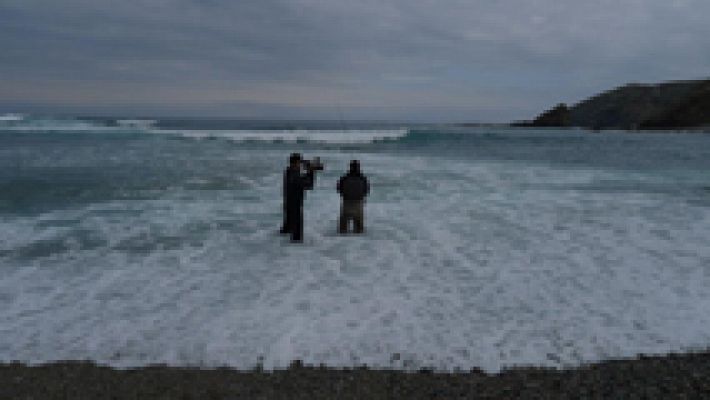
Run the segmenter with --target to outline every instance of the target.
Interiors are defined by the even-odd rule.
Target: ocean
[[[603,360],[708,348],[710,337],[710,135],[698,133],[637,133],[335,121],[244,121],[197,119],[118,120],[111,118],[74,119],[7,115],[0,117],[0,360],[39,363],[60,360],[89,360],[117,367],[162,365],[281,369],[297,358],[306,364],[345,367],[365,365],[378,368],[452,370],[478,368],[491,372],[520,365],[567,367]],[[282,220],[282,174],[291,151],[319,158],[326,164],[304,202],[304,244],[293,244],[277,232]],[[336,234],[340,200],[334,186],[352,159],[358,159],[372,186],[365,210],[366,233],[360,236]]]

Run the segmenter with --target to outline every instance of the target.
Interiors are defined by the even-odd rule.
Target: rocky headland
[[[571,106],[560,104],[549,110],[544,112],[531,121],[515,122],[513,126],[542,127],[580,127],[594,129],[624,129],[628,130],[643,129],[710,129],[710,79],[705,80],[674,81],[657,84],[629,84],[596,95]]]

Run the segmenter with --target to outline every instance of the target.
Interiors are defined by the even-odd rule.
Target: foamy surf
[[[271,130],[267,131],[259,130],[175,130],[153,129],[148,133],[172,135],[195,139],[224,139],[234,142],[273,142],[292,143],[303,142],[337,144],[354,144],[373,143],[379,141],[395,140],[405,137],[409,131],[405,128],[400,129],[382,130],[377,129],[361,130]]]
[[[3,196],[0,205],[0,360],[31,362],[86,359],[119,367],[153,364],[281,368],[295,359],[337,367],[369,366],[402,369],[432,368],[443,370],[482,368],[491,372],[512,365],[572,366],[605,359],[706,347],[710,341],[708,281],[710,209],[704,188],[707,138],[674,136],[664,141],[638,135],[623,137],[568,133],[554,135],[500,131],[476,136],[424,135],[414,148],[404,141],[345,149],[334,146],[304,146],[299,143],[224,146],[221,140],[163,140],[154,135],[103,140],[98,134],[80,142],[3,137],[0,177]],[[320,156],[326,167],[305,201],[305,244],[296,246],[276,233],[281,221],[282,172],[291,151]],[[336,234],[339,201],[334,185],[353,157],[359,159],[373,187],[366,208],[366,235],[345,237]],[[629,158],[616,152],[630,141],[642,168],[619,167],[608,160]],[[584,145],[605,150],[598,154],[583,152],[585,163],[571,163],[566,157]],[[650,154],[661,169],[646,168]],[[537,150],[547,159],[530,159]],[[685,159],[674,159],[682,148]]]
[[[16,122],[21,121],[25,118],[23,114],[9,113],[7,114],[0,115],[0,122]]]
[[[26,119],[18,115],[9,114],[0,117],[0,123],[4,122],[8,124],[0,124],[0,131],[13,132],[69,133],[75,132],[88,133],[140,133],[148,135],[161,135],[191,139],[219,139],[235,142],[325,143],[330,144],[363,144],[384,141],[398,140],[408,135],[408,128],[384,129],[375,128],[361,129],[205,129],[173,129],[156,127],[160,121],[149,119],[122,119],[101,121],[97,120],[87,120],[40,118],[32,118]]]

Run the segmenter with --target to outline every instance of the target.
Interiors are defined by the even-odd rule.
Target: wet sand
[[[710,351],[697,353],[647,357],[643,356],[629,360],[614,360],[567,370],[532,368],[516,368],[489,375],[477,370],[453,373],[441,373],[428,371],[408,372],[388,370],[374,370],[366,368],[342,369],[308,366],[295,362],[287,369],[269,372],[256,370],[242,371],[227,368],[207,369],[158,366],[120,370],[85,362],[63,362],[34,366],[18,363],[0,364],[0,399],[306,399],[445,399],[468,398],[493,399],[607,399],[611,398],[678,399],[710,398]]]

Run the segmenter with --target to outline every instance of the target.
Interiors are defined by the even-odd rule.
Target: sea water
[[[0,119],[0,361],[89,360],[122,368],[153,364],[281,368],[294,360],[337,367],[368,366],[381,368],[450,370],[480,368],[490,372],[517,365],[567,367],[606,359],[707,348],[710,342],[710,135],[694,133],[638,133],[356,123],[198,120],[75,120],[16,116]],[[326,166],[304,203],[305,243],[293,244],[277,233],[282,220],[282,175],[290,153],[297,151],[307,158],[319,156]],[[351,159],[358,159],[372,186],[366,205],[366,233],[360,236],[336,234],[340,200],[334,186]]]

